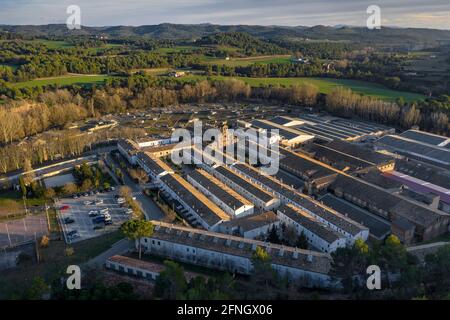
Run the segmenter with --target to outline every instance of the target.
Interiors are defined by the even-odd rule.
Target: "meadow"
[[[231,58],[228,60],[223,59],[225,58],[220,58],[204,56],[201,57],[202,62],[209,64],[219,65],[234,66],[232,67],[239,66],[247,66],[256,63],[262,64],[279,63],[290,63],[291,55],[273,55],[271,56],[260,56],[241,58]]]
[[[12,86],[20,89],[22,88],[26,88],[51,85],[65,86],[68,85],[86,85],[101,84],[110,76],[106,75],[67,75],[65,76],[36,79],[28,81],[13,83]]]
[[[393,90],[378,84],[363,81],[355,80],[324,78],[260,78],[238,77],[232,77],[241,80],[253,87],[272,85],[279,85],[287,87],[297,84],[309,83],[317,86],[321,93],[327,94],[337,87],[342,86],[350,89],[356,93],[370,96],[382,99],[388,101],[393,101],[398,98],[403,97],[407,102],[423,99],[426,97],[420,94]],[[206,76],[193,75],[189,75],[177,80],[185,82],[206,79]],[[221,80],[230,79],[230,77],[218,76],[212,76],[211,79],[216,80]]]

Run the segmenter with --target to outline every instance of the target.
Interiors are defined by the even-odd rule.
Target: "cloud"
[[[4,24],[33,24],[64,23],[67,18],[66,9],[68,5],[75,4],[79,5],[82,11],[82,24],[94,26],[115,25],[135,25],[156,24],[165,22],[180,23],[252,24],[271,25],[315,25],[319,24],[330,25],[342,24],[355,25],[364,25],[367,17],[366,8],[373,3],[381,6],[382,21],[388,25],[404,26],[429,27],[445,29],[450,29],[450,0],[378,0],[376,4],[371,0],[341,0],[337,1],[327,0],[131,0],[127,1],[117,0],[0,0],[2,7],[0,14],[0,21]]]

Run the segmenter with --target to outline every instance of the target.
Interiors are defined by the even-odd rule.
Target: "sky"
[[[87,26],[102,26],[125,25],[133,26],[158,24],[163,22],[188,24],[205,23],[222,24],[229,25],[236,24],[259,25],[311,26],[316,25],[351,25],[360,26],[365,25],[368,17],[366,10],[369,5],[378,5],[381,10],[381,24],[387,26],[450,29],[450,0],[0,0],[0,24],[38,24],[65,23],[69,15],[66,12],[68,5],[78,5],[81,10],[81,24]]]

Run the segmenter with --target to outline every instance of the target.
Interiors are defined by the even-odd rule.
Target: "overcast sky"
[[[382,25],[408,27],[420,27],[446,29],[450,29],[450,0],[315,0],[0,0],[0,24],[34,24],[65,23],[68,16],[66,12],[67,6],[75,4],[81,8],[81,24],[89,26],[138,25],[158,24],[163,22],[180,23],[248,24],[269,25],[311,26],[320,24],[325,25],[365,25],[367,17],[366,9],[369,5],[376,4],[381,8]]]

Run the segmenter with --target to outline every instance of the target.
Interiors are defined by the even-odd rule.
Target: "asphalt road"
[[[118,163],[108,154],[107,157],[107,161],[113,164],[117,167],[122,170],[124,178],[125,185],[131,188],[133,196],[135,196],[137,201],[147,220],[159,220],[163,219],[165,215],[154,201],[149,197],[143,194],[143,190],[142,186],[135,182],[130,178],[126,172],[120,168]],[[110,173],[116,181],[117,180],[114,173]]]

